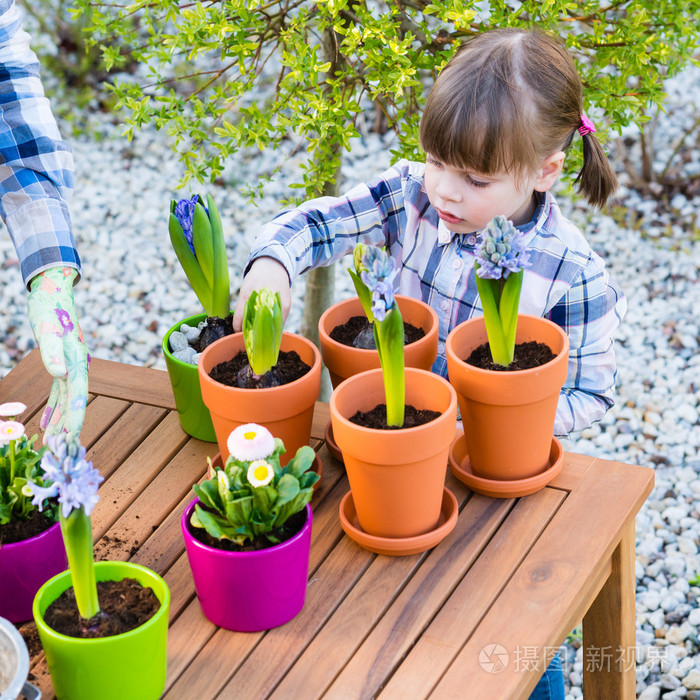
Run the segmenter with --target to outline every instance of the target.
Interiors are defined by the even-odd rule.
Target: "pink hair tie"
[[[582,114],[581,117],[581,125],[578,130],[582,137],[586,135],[586,134],[591,133],[596,131],[595,127],[593,123],[586,115]]]

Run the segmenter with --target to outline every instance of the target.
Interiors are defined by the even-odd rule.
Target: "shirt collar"
[[[536,209],[531,219],[528,223],[515,227],[521,232],[527,236],[528,240],[532,237],[529,234],[534,233],[535,229],[540,229],[547,216],[546,205],[549,200],[549,193],[536,192],[537,202]],[[443,246],[449,244],[455,236],[466,236],[472,234],[462,234],[453,232],[448,229],[444,221],[438,218],[437,237],[438,235],[437,246]],[[480,232],[475,232],[477,238]]]

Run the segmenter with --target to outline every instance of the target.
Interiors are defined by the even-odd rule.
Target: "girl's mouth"
[[[440,209],[436,208],[439,218],[448,223],[453,224],[457,224],[463,221],[463,219],[454,216]]]

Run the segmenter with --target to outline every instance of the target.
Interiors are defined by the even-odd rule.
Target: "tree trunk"
[[[334,302],[334,288],[335,264],[327,267],[321,267],[308,271],[305,275],[305,295],[301,326],[301,334],[319,347],[318,321],[321,315]],[[337,68],[339,62],[343,60],[342,56],[337,52],[337,38],[332,29],[327,29],[324,33],[322,41],[322,50],[325,60],[331,61],[331,67],[327,75],[332,76]],[[339,184],[342,165],[342,148],[340,143],[330,145],[341,159],[332,181],[326,184],[316,196],[337,196],[339,192]],[[327,371],[322,372],[321,400],[327,400],[330,395],[331,387]]]

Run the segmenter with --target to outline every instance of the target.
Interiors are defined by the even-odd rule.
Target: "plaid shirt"
[[[284,212],[262,228],[251,251],[250,260],[263,256],[273,257],[285,267],[291,279],[314,267],[329,265],[352,251],[357,242],[386,247],[401,266],[397,292],[421,299],[432,306],[439,318],[438,356],[432,371],[447,376],[445,341],[450,330],[471,317],[483,314],[474,278],[474,254],[477,235],[452,233],[446,228],[429,202],[424,186],[424,164],[402,160],[381,175],[338,198],[326,197],[312,200],[291,211]],[[584,428],[600,418],[613,403],[615,368],[613,333],[626,311],[626,301],[620,289],[611,281],[600,257],[594,253],[579,230],[563,216],[552,195],[542,195],[532,221],[518,228],[525,233],[532,266],[524,272],[519,312],[548,318],[563,328],[570,339],[569,373],[558,404],[554,433],[561,436]]]
[[[69,148],[62,140],[39,78],[39,64],[29,45],[29,35],[22,30],[20,13],[13,0],[0,0],[0,216],[7,226],[18,255],[25,284],[42,270],[59,265],[80,269],[80,262],[73,238],[67,201],[73,189],[73,159]]]

